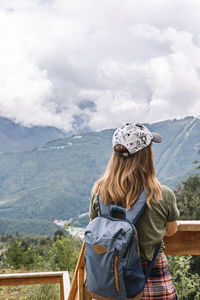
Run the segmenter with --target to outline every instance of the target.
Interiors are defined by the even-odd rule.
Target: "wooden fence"
[[[0,275],[0,286],[11,286],[22,285],[43,284],[54,284],[58,283],[60,286],[60,300],[67,300],[68,298],[69,291],[70,287],[69,274],[68,272],[45,272],[39,273],[20,273],[6,274]]]

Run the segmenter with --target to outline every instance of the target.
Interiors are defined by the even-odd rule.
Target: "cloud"
[[[66,131],[89,129],[96,130],[117,126],[126,120],[133,120],[141,122],[152,122],[172,118],[179,118],[189,115],[199,115],[200,101],[200,20],[199,16],[200,2],[196,0],[153,0],[148,2],[144,0],[117,0],[83,0],[66,1],[62,0],[40,0],[35,1],[19,0],[13,1],[1,1],[0,10],[0,115],[7,117],[27,126],[40,125],[46,125],[55,126]],[[180,13],[177,19],[177,9]]]

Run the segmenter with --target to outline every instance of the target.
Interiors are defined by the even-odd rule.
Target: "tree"
[[[56,240],[48,254],[49,260],[50,263],[53,270],[66,270],[71,271],[75,268],[76,264],[80,251],[81,245],[81,241],[71,236],[65,237],[59,237],[58,235],[57,240]]]
[[[54,237],[53,240],[56,241],[59,236],[59,239],[67,234],[63,231],[64,230],[59,229],[54,233]]]
[[[196,300],[200,299],[200,275],[191,273],[190,267],[192,256],[169,256],[168,258],[170,269],[171,271],[174,284],[179,296],[179,300],[188,299]]]
[[[24,248],[20,246],[20,242],[16,239],[12,241],[12,242],[8,248],[5,252],[5,259],[6,263],[12,266],[16,269],[18,269],[23,263],[23,256]]]
[[[183,220],[199,220],[200,218],[200,177],[198,174],[190,176],[183,182],[181,186],[180,184],[175,192],[177,200],[177,204],[180,211],[180,218]]]

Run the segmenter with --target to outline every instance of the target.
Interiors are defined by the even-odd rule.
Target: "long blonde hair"
[[[150,145],[132,155],[133,156],[125,157],[119,155],[122,153],[127,153],[128,151],[124,146],[120,145],[116,145],[106,169],[105,173],[102,178],[97,181],[93,187],[93,191],[101,197],[105,204],[109,204],[113,203],[116,205],[124,205],[128,210],[132,206],[137,199],[143,188],[147,196],[147,204],[151,209],[151,201],[156,202],[160,201],[162,196],[162,191],[161,186],[156,177],[155,172],[153,161],[153,156],[152,143]]]

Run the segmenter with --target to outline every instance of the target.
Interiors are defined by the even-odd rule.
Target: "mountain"
[[[195,173],[195,166],[193,162],[200,159],[200,154],[198,153],[200,149],[200,118],[188,117],[180,120],[165,121],[148,125],[146,124],[151,131],[156,131],[162,135],[163,139],[163,143],[156,145],[154,143],[155,153],[155,163],[158,177],[161,182],[168,184],[171,188],[175,188],[177,184],[178,184],[191,173]]]
[[[13,121],[6,118],[0,117],[0,152],[10,152],[19,151],[30,150],[51,140],[62,138],[66,136],[62,131],[54,127],[43,127],[39,126],[27,127],[14,123]]]
[[[60,227],[53,223],[49,221],[36,220],[32,219],[16,220],[10,219],[0,218],[0,234],[4,234],[15,235],[17,232],[21,234],[35,234],[49,236],[53,236],[56,231],[60,229]]]
[[[103,173],[112,151],[111,140],[114,129],[111,129],[98,132],[91,132],[52,141],[45,144],[31,151],[26,151],[14,153],[0,153],[0,218],[21,220],[26,219],[44,220],[51,221],[58,219],[68,220],[72,217],[80,223],[82,223],[79,215],[88,211],[89,201],[89,194],[95,180],[100,177]],[[195,166],[192,161],[199,160],[200,156],[198,152],[200,148],[200,118],[189,117],[179,120],[165,121],[146,125],[150,130],[160,133],[163,138],[163,143],[153,145],[156,170],[156,173],[161,183],[166,184],[173,188],[189,175],[195,172]]]

